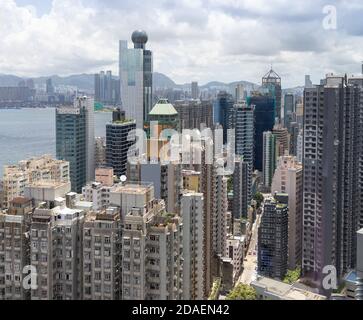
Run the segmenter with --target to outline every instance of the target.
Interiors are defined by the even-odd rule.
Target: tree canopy
[[[257,294],[254,288],[248,285],[242,284],[238,284],[234,289],[230,291],[230,292],[226,298],[228,300],[256,300],[257,298]]]
[[[264,198],[262,194],[263,193],[258,192],[254,195],[253,199],[256,201],[257,205],[257,208],[260,208],[261,206],[262,201],[263,203]]]
[[[285,283],[292,284],[299,280],[299,279],[301,275],[301,271],[300,267],[298,267],[294,270],[288,270],[286,275],[283,281]]]

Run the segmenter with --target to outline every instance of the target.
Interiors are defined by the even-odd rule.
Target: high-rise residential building
[[[300,127],[298,123],[296,122],[291,122],[290,125],[290,145],[289,147],[291,156],[292,155],[297,156],[297,150],[298,138],[300,130]]]
[[[237,156],[235,163],[235,169],[233,173],[233,201],[232,210],[233,218],[238,219],[242,218],[247,218],[248,207],[251,201],[251,179],[252,175],[249,169],[249,163],[243,160],[243,157]]]
[[[251,96],[247,98],[247,102],[249,106],[254,106],[254,119],[255,117],[254,126],[255,131],[254,136],[254,169],[262,172],[263,164],[263,132],[268,131],[272,131],[274,126],[275,120],[275,98],[264,94],[259,92],[253,92]]]
[[[66,194],[70,192],[71,188],[70,182],[59,182],[43,180],[44,181],[40,181],[34,182],[25,187],[24,196],[33,200],[33,203],[36,207],[45,205],[50,208],[53,208],[59,200],[63,198]]]
[[[154,188],[152,184],[148,183],[136,183],[131,182],[123,184],[118,184],[113,186],[110,191],[109,202],[111,206],[121,207],[121,221],[124,221],[125,215],[130,212],[133,207],[142,208],[150,205],[150,201],[155,198],[154,195]]]
[[[81,192],[82,186],[90,181],[94,181],[95,171],[95,147],[94,124],[94,100],[85,96],[76,98],[72,107],[61,107],[56,109],[56,150],[57,158],[61,160],[67,160],[70,164],[70,178],[72,186],[72,191]]]
[[[95,168],[97,168],[102,167],[106,165],[106,138],[104,137],[96,137],[95,140]]]
[[[106,186],[99,182],[95,182],[88,184],[82,188],[82,192],[83,200],[92,203],[92,209],[95,211],[102,210],[108,207],[109,205],[109,195],[111,190],[111,186]]]
[[[216,190],[217,182],[214,178],[217,169],[213,163],[207,163],[207,141],[204,141],[202,147],[199,146],[195,147],[192,142],[193,151],[201,154],[201,164],[195,164],[185,165],[184,169],[200,172],[200,179],[199,181],[200,191],[203,195],[203,202],[204,236],[203,242],[204,248],[203,252],[204,256],[203,273],[205,278],[203,291],[204,297],[208,297],[213,281],[213,272],[217,271],[219,270],[211,270],[216,268],[214,259],[212,240],[213,242],[213,230],[217,230],[213,226],[213,221],[212,217],[216,215],[214,206],[215,202],[214,198]],[[222,193],[220,196],[225,197]],[[219,211],[223,213],[223,210]]]
[[[183,257],[184,261],[182,270],[183,276],[183,300],[198,300],[206,298],[205,289],[206,275],[204,271],[205,259],[205,217],[203,212],[204,204],[204,199],[203,194],[194,192],[187,192],[182,195],[181,202],[181,215],[183,223]]]
[[[212,128],[213,122],[213,104],[209,101],[186,101],[178,100],[180,101],[175,101],[174,106],[178,114],[180,122],[180,130],[185,129],[195,129]]]
[[[276,124],[273,129],[272,132],[274,135],[276,139],[276,157],[284,156],[285,154],[289,154],[290,144],[290,138],[288,130],[280,124]]]
[[[272,193],[284,193],[288,194],[288,206],[289,210],[288,221],[288,267],[291,271],[301,266],[302,252],[302,230],[303,208],[302,204],[303,188],[303,173],[302,164],[298,162],[294,156],[284,156],[279,158],[276,170],[272,181],[271,190]]]
[[[148,163],[144,164],[139,164],[140,169],[138,170],[139,174],[139,177],[135,177],[131,176],[130,180],[137,182],[145,181],[153,183],[154,187],[155,197],[158,199],[162,199],[165,201],[166,209],[169,212],[175,213],[179,212],[180,206],[181,177],[181,168],[180,164],[172,163],[165,164],[161,163]]]
[[[114,105],[120,103],[120,84],[119,80],[114,79],[110,70],[106,72],[102,71],[95,75],[95,101],[97,102]]]
[[[288,247],[288,208],[287,204],[279,201],[275,198],[272,197],[264,200],[264,212],[261,218],[261,222],[258,231],[258,273],[266,277],[283,279],[287,271]]]
[[[32,216],[32,220],[30,230],[30,239],[31,245],[30,249],[31,265],[37,269],[37,288],[31,290],[31,300],[78,300],[82,298],[82,293],[83,283],[81,275],[82,263],[83,258],[82,253],[83,242],[82,231],[84,219],[84,213],[82,210],[66,208],[63,204],[52,209],[44,208],[36,208]]]
[[[137,163],[128,164],[128,178],[130,181],[139,182],[145,181],[153,183],[154,187],[155,197],[165,201],[167,211],[175,213],[179,212],[180,204],[181,172],[181,164],[176,161],[170,161],[170,156],[168,153],[168,148],[163,148],[170,140],[173,134],[179,127],[179,121],[178,114],[174,107],[165,99],[160,99],[149,114],[150,124],[145,124],[145,128],[147,135],[147,154],[143,155],[147,157],[147,162],[140,161],[136,161]]]
[[[231,111],[231,120],[232,126],[235,130],[235,154],[242,156],[244,161],[250,164],[251,170],[251,175],[253,170],[254,150],[254,106],[248,106],[244,101],[238,103],[234,105]]]
[[[182,293],[182,256],[180,253],[182,249],[182,231],[180,218],[172,214],[167,214],[165,210],[165,205],[163,201],[157,200],[153,197],[153,187],[150,185],[147,198],[140,196],[135,204],[135,196],[129,192],[124,194],[123,200],[128,205],[121,207],[121,215],[123,216],[122,243],[122,299],[127,300],[168,300],[181,299]],[[139,187],[141,192],[146,188],[134,185],[134,191]]]
[[[60,160],[55,160],[51,155],[46,155],[39,157],[20,161],[17,165],[5,166],[3,176],[3,207],[7,209],[12,199],[24,195],[25,187],[32,183],[43,180],[49,180],[57,182],[68,182],[70,179],[70,173],[69,162]]]
[[[234,134],[235,138],[235,151],[236,155],[243,157],[239,162],[240,167],[238,171],[234,173],[239,179],[243,177],[245,179],[236,181],[237,185],[233,186],[238,189],[239,195],[236,200],[233,212],[235,218],[239,217],[241,213],[243,217],[247,216],[247,209],[252,197],[252,178],[254,158],[254,106],[249,106],[243,101],[241,101],[234,105],[231,114],[231,122],[235,132]],[[238,210],[240,210],[240,214],[236,214]],[[239,209],[237,208],[242,204],[243,204]],[[245,168],[247,172],[243,172]],[[246,163],[248,167],[246,168],[245,167]],[[244,161],[244,164],[240,163]],[[242,196],[241,192],[243,193],[243,198]]]
[[[355,299],[358,300],[363,300],[363,229],[360,229],[357,233],[357,254],[356,267],[357,283],[355,293]]]
[[[296,155],[297,159],[301,164],[303,161],[303,154],[304,138],[303,131],[302,128],[299,132],[297,139],[297,146]]]
[[[127,167],[128,155],[130,148],[135,142],[135,138],[136,120],[125,119],[125,113],[119,109],[113,112],[113,118],[112,122],[106,125],[106,162],[108,167],[112,167],[115,175],[119,177],[126,174]]]
[[[222,92],[219,92],[216,99],[214,103],[214,123],[217,124],[221,125],[223,129],[223,143],[226,144],[227,142],[227,133],[229,128],[231,128],[230,120],[231,116],[231,112],[234,104],[234,100],[232,95],[224,91],[220,91]]]
[[[304,168],[303,221],[303,275],[320,289],[325,292],[322,281],[324,277],[323,268],[328,265],[336,267],[338,280],[356,264],[356,231],[363,226],[359,225],[362,218],[362,166],[360,161],[351,161],[361,157],[363,144],[361,139],[362,125],[360,120],[363,113],[363,78],[349,78],[342,76],[327,75],[320,85],[304,90],[304,137],[303,164]]]
[[[30,257],[29,250],[30,246],[29,239],[29,233],[31,217],[33,207],[31,199],[22,197],[18,197],[11,200],[8,212],[0,212],[0,296],[0,300],[28,300],[30,297],[30,292],[23,285],[24,271],[26,266],[30,265]]]
[[[292,121],[293,123],[295,111],[295,98],[293,94],[289,93],[290,94],[285,94],[284,99],[284,115],[283,120],[284,118],[284,125],[289,131],[290,129],[290,125]]]
[[[213,201],[211,222],[212,224],[211,228],[212,240],[212,250],[213,258],[220,257],[224,257],[226,248],[227,224],[226,226],[227,220],[228,203],[227,196],[227,183],[228,179],[225,175],[217,174],[218,167],[219,166],[215,165],[213,175],[213,186],[214,188],[212,196]]]
[[[82,276],[83,290],[82,294],[83,300],[119,300],[121,297],[121,246],[122,242],[120,214],[118,208],[110,207],[104,210],[88,214],[85,218],[83,229],[83,243]]]
[[[271,69],[267,74],[266,73],[262,79],[262,87],[268,89],[269,93],[275,100],[276,112],[275,117],[276,115],[276,121],[281,124],[281,116],[282,118],[281,112],[282,94],[281,83],[281,79],[279,75],[271,68]]]
[[[276,165],[276,137],[272,132],[268,131],[263,133],[263,182],[265,187],[268,188],[271,186],[273,176],[275,171]]]
[[[153,64],[152,53],[150,50],[146,50],[146,44],[148,40],[148,37],[145,31],[133,31],[132,39],[135,48],[128,48],[128,42],[123,40],[120,41],[119,55],[119,68],[121,99],[122,106],[126,113],[126,118],[135,120],[138,128],[142,129],[152,106],[152,84]]]
[[[195,100],[198,99],[199,99],[199,89],[198,82],[192,82],[191,85],[191,98]]]

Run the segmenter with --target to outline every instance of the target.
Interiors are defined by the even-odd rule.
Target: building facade
[[[147,121],[147,117],[152,107],[152,84],[153,64],[152,53],[150,50],[146,50],[146,44],[148,40],[148,37],[145,31],[135,31],[132,35],[132,40],[135,48],[128,48],[128,44],[125,40],[120,41],[119,54],[119,67],[121,99],[122,106],[126,113],[126,118],[131,119],[136,121],[137,128],[143,128],[143,124]]]

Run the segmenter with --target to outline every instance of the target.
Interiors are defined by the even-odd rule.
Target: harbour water
[[[17,163],[18,161],[35,156],[39,156],[45,154],[51,154],[55,156],[55,108],[40,108],[38,109],[19,109],[15,110],[9,109],[0,109],[0,178],[1,180],[4,165]],[[112,117],[112,113],[100,112],[95,113],[95,136],[105,136],[105,124],[110,121]]]

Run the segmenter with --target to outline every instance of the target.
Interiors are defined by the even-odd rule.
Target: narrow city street
[[[258,229],[261,221],[261,217],[260,213],[257,217],[252,229],[252,233],[249,248],[247,252],[247,256],[245,257],[244,266],[244,270],[241,275],[239,279],[238,283],[249,284],[256,279],[257,271],[257,251]]]

